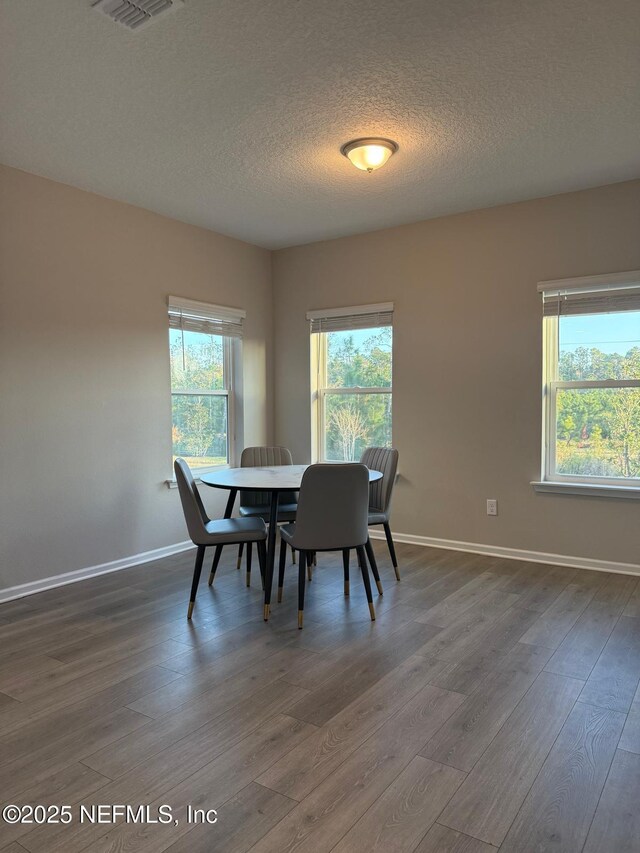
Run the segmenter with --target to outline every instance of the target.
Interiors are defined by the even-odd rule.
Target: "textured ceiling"
[[[268,0],[186,0],[184,9],[132,34],[89,7],[89,0],[0,0],[0,162],[266,246],[280,247],[385,227],[449,213],[629,179],[640,175],[640,3],[636,0]],[[383,169],[370,175],[356,170],[338,151],[343,142],[361,135],[382,135],[398,141],[400,150]]]

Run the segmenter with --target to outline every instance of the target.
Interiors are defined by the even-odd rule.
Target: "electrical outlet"
[[[498,504],[497,499],[487,499],[487,516],[498,516]]]

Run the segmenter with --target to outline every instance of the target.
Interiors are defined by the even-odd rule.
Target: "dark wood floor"
[[[322,554],[307,596],[304,631],[297,631],[296,569],[289,569],[284,601],[264,624],[258,585],[248,591],[229,548],[212,589],[202,585],[191,625],[185,620],[193,552],[0,605],[0,797],[4,803],[71,804],[72,825],[0,825],[0,849],[12,853],[163,851],[174,853],[384,852],[473,853],[537,851],[623,853],[640,850],[640,589],[637,578],[517,562],[399,545],[402,583],[396,584],[384,546],[377,544],[385,596],[376,599],[377,621],[372,625],[356,570],[352,569],[351,598],[343,597],[341,560]],[[79,804],[103,804],[170,805],[178,825],[79,823]],[[215,826],[187,824],[186,805],[219,810]]]

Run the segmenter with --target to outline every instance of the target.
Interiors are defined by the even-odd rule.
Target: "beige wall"
[[[0,429],[2,472],[0,495],[0,589],[114,560],[187,539],[177,492],[163,484],[171,471],[171,423],[166,296],[170,294],[245,308],[244,374],[246,443],[265,443],[271,439],[273,414],[267,390],[271,383],[272,308],[270,252],[133,207],[0,166]]]
[[[535,287],[538,281],[640,268],[640,182],[632,182],[434,220],[413,225],[275,252],[274,256],[276,441],[291,447],[298,462],[310,459],[309,354],[307,310],[388,301],[395,302],[393,439],[400,452],[401,477],[396,492],[392,527],[400,533],[640,564],[640,501],[535,494],[529,483],[540,476],[541,416],[541,304]],[[499,499],[499,517],[486,517],[486,498]]]

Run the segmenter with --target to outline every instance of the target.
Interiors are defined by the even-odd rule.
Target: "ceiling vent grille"
[[[166,14],[175,11],[184,5],[183,0],[92,0],[92,7],[102,12],[115,22],[131,30],[139,31]]]

